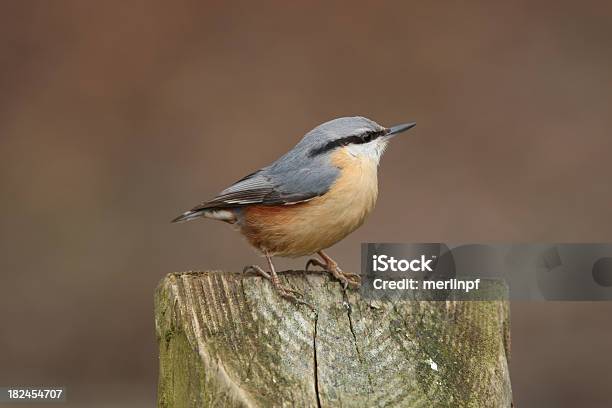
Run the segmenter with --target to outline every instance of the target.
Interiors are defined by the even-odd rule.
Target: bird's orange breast
[[[282,206],[270,206],[258,205],[246,207],[239,228],[253,246],[272,255],[295,257],[308,255],[331,246],[345,237],[359,227],[374,207],[377,197],[377,164],[368,158],[355,157],[344,149],[332,155],[332,164],[341,169],[341,174],[326,194],[302,203]]]

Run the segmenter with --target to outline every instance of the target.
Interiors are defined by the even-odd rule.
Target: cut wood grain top
[[[258,277],[222,272],[188,272],[168,275],[159,285],[156,296],[156,327],[160,350],[159,407],[243,406],[247,407],[299,406],[310,407],[510,407],[511,392],[507,361],[509,336],[508,304],[504,301],[422,301],[370,302],[361,298],[359,292],[343,292],[340,284],[321,274],[285,273],[281,278],[285,284],[304,293],[308,302],[315,306],[316,312],[307,307],[293,304],[279,297],[268,282]]]

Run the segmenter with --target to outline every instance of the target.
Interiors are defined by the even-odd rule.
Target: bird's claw
[[[334,276],[338,280],[342,283],[344,291],[348,288],[355,289],[359,288],[361,285],[361,279],[360,275],[342,271],[337,264],[327,264],[318,260],[319,259],[312,258],[307,261],[305,267],[305,271],[309,271],[309,267],[312,265],[320,267]]]
[[[315,308],[309,303],[303,300],[303,295],[301,292],[279,285],[275,287],[280,296],[288,300],[297,304],[301,304],[306,306],[312,310],[316,312]]]
[[[361,285],[361,277],[356,274],[344,272],[338,268],[338,276],[334,275],[336,278],[342,282],[344,290],[350,287],[352,289],[358,289]]]
[[[326,270],[327,270],[327,265],[317,259],[313,258],[312,258],[307,261],[307,262],[304,269],[307,273],[309,271],[309,267],[312,265],[320,267]]]
[[[254,273],[261,276],[266,279],[271,281],[272,279],[271,275],[264,270],[260,266],[256,265],[246,265],[243,270],[243,274]]]
[[[286,299],[298,304],[302,304],[308,307],[315,312],[315,308],[310,304],[303,300],[303,294],[299,291],[281,285],[278,279],[274,279],[271,275],[258,265],[247,265],[243,270],[244,274],[250,273],[254,273],[258,275],[271,282],[274,288],[282,298]]]
[[[277,285],[276,288],[281,294],[285,294],[289,296],[295,296],[301,298],[303,297],[303,293],[300,292],[296,290],[280,285]]]

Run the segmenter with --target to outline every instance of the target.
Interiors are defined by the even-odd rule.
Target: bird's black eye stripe
[[[386,134],[388,130],[382,130],[378,131],[368,131],[358,135],[353,135],[331,141],[322,146],[316,148],[310,151],[309,154],[310,157],[316,156],[326,152],[340,146],[345,146],[351,144],[360,144],[367,143],[377,138]]]
[[[370,142],[370,141],[374,139],[380,135],[380,132],[374,131],[369,131],[361,135],[361,137],[364,143]]]

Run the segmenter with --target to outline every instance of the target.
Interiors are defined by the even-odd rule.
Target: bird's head
[[[340,149],[351,155],[361,159],[368,159],[378,163],[390,139],[394,136],[415,126],[415,122],[398,125],[388,128],[384,127],[369,119],[362,117],[343,117],[321,124],[305,135],[299,145],[306,150],[309,157],[314,157],[334,154]]]

